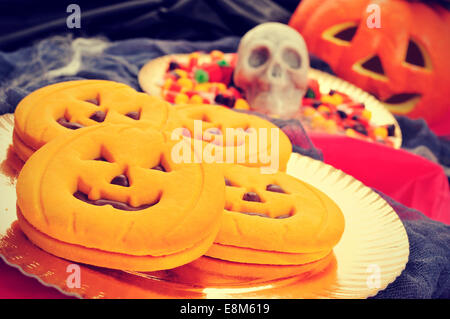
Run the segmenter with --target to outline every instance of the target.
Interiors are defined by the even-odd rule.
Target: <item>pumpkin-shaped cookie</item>
[[[192,105],[179,105],[174,107],[175,110],[168,119],[166,129],[172,132],[173,139],[182,134],[191,139],[198,155],[204,162],[225,163],[235,163],[253,167],[261,167],[265,173],[272,173],[279,170],[285,170],[287,163],[292,151],[292,145],[288,137],[276,126],[270,122],[257,116],[233,111],[222,106],[205,104],[196,104]]]
[[[227,284],[229,285],[256,284],[284,278],[294,277],[295,275],[296,280],[301,280],[315,275],[330,267],[335,259],[334,253],[330,254],[316,261],[304,264],[296,265],[256,264],[235,262],[203,256],[188,264],[173,270],[177,277],[191,284],[210,286]]]
[[[18,178],[17,188],[19,224],[30,240],[43,249],[53,254],[73,261],[111,268],[147,271],[172,268],[189,262],[203,255],[212,243],[218,232],[224,203],[224,189],[223,176],[215,166],[201,163],[173,163],[171,156],[172,142],[161,132],[151,129],[142,130],[133,126],[104,124],[83,129],[56,139],[40,148],[25,164]]]
[[[97,80],[81,80],[64,82],[46,86],[31,93],[20,102],[15,111],[15,124],[13,136],[13,145],[20,158],[26,161],[31,154],[45,144],[58,136],[83,127],[95,125],[102,123],[114,123],[131,124],[141,127],[154,126],[159,129],[166,121],[168,114],[168,103],[158,98],[137,92],[132,88],[124,84],[111,81]]]
[[[314,187],[295,178],[283,172],[278,172],[274,174],[261,174],[257,168],[246,167],[239,165],[223,166],[226,186],[226,195],[225,210],[221,228],[213,246],[209,249],[206,255],[211,257],[238,262],[260,264],[296,265],[312,262],[327,256],[340,239],[344,229],[344,219],[341,210],[329,197]]]

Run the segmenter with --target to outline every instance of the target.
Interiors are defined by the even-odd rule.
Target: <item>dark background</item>
[[[300,0],[136,0],[127,1],[111,0],[72,0],[68,1],[28,0],[0,0],[0,51],[12,51],[22,47],[28,46],[41,39],[51,35],[71,33],[75,36],[104,36],[111,40],[119,40],[140,37],[174,40],[213,40],[232,35],[241,36],[250,29],[260,23],[270,21],[277,21],[287,23],[298,4]],[[78,4],[81,9],[81,29],[68,29],[66,23],[66,19],[71,13],[66,13],[67,7],[71,3]]]

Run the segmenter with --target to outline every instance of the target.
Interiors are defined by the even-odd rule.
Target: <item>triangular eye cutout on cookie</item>
[[[263,202],[263,201],[259,195],[255,192],[250,192],[250,191],[243,194],[242,200],[246,201],[257,202]]]
[[[335,25],[329,28],[322,33],[322,38],[339,45],[349,46],[355,35],[357,31],[358,27],[358,22],[347,22],[341,24]]]
[[[380,58],[378,55],[375,55],[361,60],[353,65],[353,70],[356,72],[381,81],[386,81],[389,79],[386,75]]]
[[[280,186],[276,184],[268,184],[266,187],[266,191],[281,193],[286,193],[281,186]]]
[[[56,122],[62,126],[68,129],[75,130],[85,127],[81,124],[76,122],[72,122],[65,117],[66,116],[64,116],[57,119]]]
[[[234,182],[233,182],[229,179],[225,178],[225,185],[231,187],[241,187],[239,186]]]
[[[150,168],[153,170],[154,170],[162,172],[169,172],[171,171],[169,162],[166,160],[163,154],[161,154],[160,159],[158,164]]]
[[[134,111],[126,113],[125,116],[126,116],[134,120],[139,120],[141,116],[141,110],[137,111]]]
[[[129,179],[128,178],[124,173],[113,178],[110,183],[116,185],[125,187],[129,187],[130,185]]]
[[[404,62],[404,65],[411,67],[417,67],[426,69],[431,70],[432,66],[431,65],[431,60],[425,49],[416,41],[409,39],[408,46]]]
[[[86,102],[99,106],[101,102],[100,97],[100,95],[98,94],[94,97],[89,99],[83,100]]]
[[[100,123],[104,121],[106,117],[106,112],[102,111],[97,111],[91,114],[90,119]]]

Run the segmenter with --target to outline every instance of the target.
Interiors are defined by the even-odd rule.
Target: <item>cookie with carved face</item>
[[[286,169],[286,165],[292,152],[292,144],[283,131],[269,121],[255,115],[237,112],[218,105],[201,104],[195,105],[190,104],[174,106],[174,111],[169,118],[166,125],[166,129],[171,132],[171,136],[176,140],[180,136],[190,139],[196,151],[203,161],[213,163],[235,163],[253,167],[259,167],[268,173]]]
[[[15,123],[13,135],[13,145],[20,158],[25,161],[30,157],[33,152],[56,137],[84,127],[106,123],[132,124],[139,127],[153,126],[160,129],[166,121],[169,112],[168,104],[161,99],[137,92],[132,88],[122,83],[100,80],[81,80],[79,81],[69,81],[46,86],[31,93],[20,102],[15,111]]]
[[[175,163],[170,155],[173,143],[164,133],[151,129],[142,130],[133,126],[102,124],[79,130],[52,140],[33,154],[21,170],[17,184],[17,206],[19,225],[31,241],[47,252],[73,261],[110,268],[149,271],[173,268],[189,262],[203,255],[211,245],[219,229],[224,203],[224,186],[222,173],[215,167],[204,163]]]
[[[240,165],[230,165],[223,168],[226,186],[226,196],[225,209],[221,228],[213,245],[205,255],[212,257],[235,262],[258,264],[289,265],[297,265],[313,262],[323,258],[329,254],[340,239],[344,229],[344,219],[340,208],[326,195],[314,187],[283,172],[278,172],[274,174],[262,174],[258,168],[245,167]]]

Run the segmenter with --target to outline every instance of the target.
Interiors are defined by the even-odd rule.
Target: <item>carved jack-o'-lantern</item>
[[[440,125],[440,134],[450,130],[449,124],[446,129],[440,123],[446,113],[450,111],[447,96],[450,84],[450,60],[448,56],[450,49],[450,12],[438,5],[404,1],[344,0],[303,0],[291,18],[289,25],[300,31],[305,39],[310,52],[325,60],[340,77],[353,83],[378,97],[391,112],[414,118],[424,118],[430,126]]]

